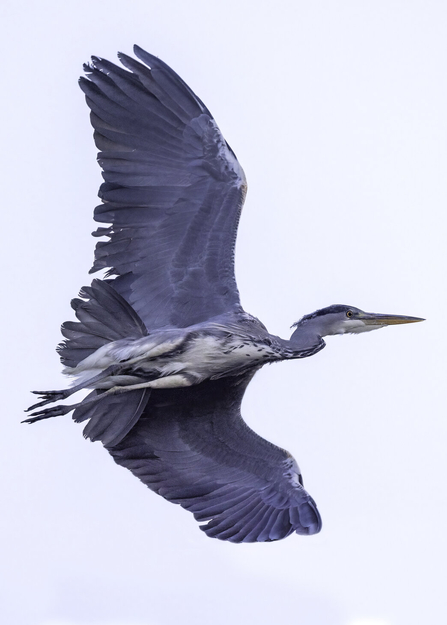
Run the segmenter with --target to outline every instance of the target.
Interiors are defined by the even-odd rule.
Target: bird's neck
[[[318,328],[312,323],[307,322],[303,324],[298,324],[289,341],[288,342],[289,347],[294,353],[294,358],[301,358],[313,355],[325,347],[326,344]]]

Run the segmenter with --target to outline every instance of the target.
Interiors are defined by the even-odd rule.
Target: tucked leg
[[[130,385],[113,387],[105,391],[90,399],[71,405],[59,405],[33,413],[30,417],[21,422],[26,423],[33,423],[37,421],[53,417],[64,415],[81,405],[85,406],[87,404],[99,401],[107,395],[124,393],[129,391],[147,388],[157,389],[170,388],[174,388],[191,386],[193,383],[192,379],[180,374],[169,376],[146,382]],[[42,407],[46,402],[35,405],[35,407]]]
[[[64,400],[81,389],[90,387],[102,380],[110,376],[115,375],[128,365],[112,365],[97,375],[89,379],[88,380],[66,389],[55,391],[32,391],[33,394],[41,395],[41,401],[29,407],[25,412],[31,411],[37,408],[40,408],[49,403]]]

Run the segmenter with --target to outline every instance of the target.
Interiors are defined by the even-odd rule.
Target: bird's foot
[[[77,405],[69,405],[65,406],[63,405],[59,405],[51,408],[45,409],[34,413],[28,418],[21,422],[24,423],[33,423],[37,421],[58,416],[64,415],[73,410]]]
[[[41,401],[29,407],[25,412],[29,412],[37,408],[42,407],[47,404],[65,399],[70,395],[70,390],[66,389],[65,390],[53,391],[32,391],[33,394],[40,395]]]

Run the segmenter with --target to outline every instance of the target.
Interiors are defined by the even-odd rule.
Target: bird
[[[74,422],[87,422],[82,434],[92,441],[101,441],[116,463],[128,469],[154,492],[191,512],[207,536],[236,543],[277,541],[295,533],[308,536],[319,532],[323,523],[314,499],[306,492],[298,464],[289,452],[259,437],[241,417],[241,400],[253,376],[265,364],[313,356],[325,347],[325,336],[363,333],[392,325],[419,322],[421,317],[368,313],[349,305],[331,305],[301,317],[288,340],[270,334],[262,322],[242,309],[234,271],[236,234],[247,187],[244,171],[204,103],[167,64],[135,45],[134,56],[118,53],[121,66],[94,55],[79,81],[88,106],[103,179],[98,193],[102,203],[94,209],[94,218],[99,224],[92,272],[105,271],[71,301],[77,320],[62,324],[63,341],[57,348],[66,375],[73,379],[70,388],[56,391],[34,391],[40,401],[28,408],[27,424],[73,412]],[[91,391],[83,400],[73,404],[59,403],[83,388]]]

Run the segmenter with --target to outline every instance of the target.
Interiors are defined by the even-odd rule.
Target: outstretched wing
[[[129,469],[156,493],[192,512],[198,521],[209,521],[200,527],[208,536],[235,542],[250,542],[279,540],[294,532],[306,535],[316,533],[321,529],[321,520],[315,503],[303,487],[297,464],[289,453],[259,437],[245,424],[240,414],[240,406],[243,394],[251,376],[242,379],[228,378],[207,382],[185,389],[152,392],[147,405],[139,421],[130,432],[118,445],[108,448],[117,463]]]
[[[234,246],[239,218],[246,191],[245,176],[235,156],[225,141],[208,109],[175,72],[160,60],[135,45],[134,50],[141,63],[124,54],[118,54],[125,70],[105,60],[93,56],[91,66],[85,66],[87,77],[79,80],[90,108],[95,141],[100,151],[98,158],[105,180],[98,193],[104,203],[95,209],[95,220],[112,226],[99,228],[95,235],[107,236],[109,240],[97,242],[93,271],[108,268],[110,275],[116,275],[113,286],[134,308],[149,329],[169,325],[184,327],[240,307],[239,296],[234,275]]]

